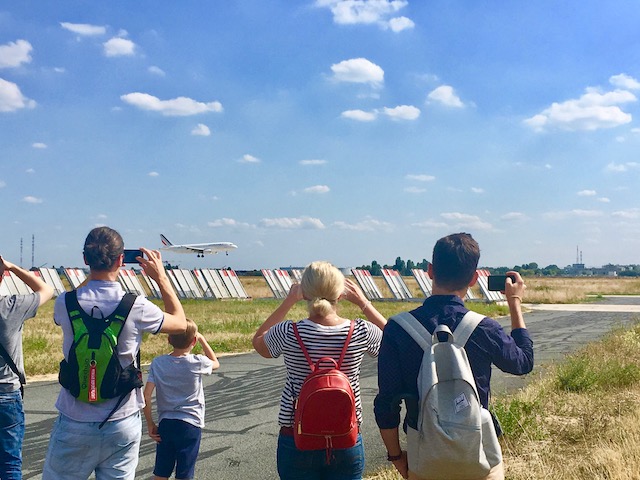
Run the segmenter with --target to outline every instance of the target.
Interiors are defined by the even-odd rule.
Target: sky
[[[640,104],[640,9],[636,0],[561,2],[554,1],[372,0],[99,1],[60,0],[53,2],[23,0],[0,4],[0,255],[27,266],[81,266],[84,239],[91,228],[105,224],[121,232],[127,248],[159,248],[161,232],[175,243],[230,241],[239,246],[234,252],[199,258],[167,252],[163,258],[182,267],[251,269],[305,266],[313,260],[328,260],[341,267],[430,258],[435,241],[448,233],[469,232],[480,242],[482,266],[510,266],[533,262],[563,267],[580,261],[588,266],[640,263]]]

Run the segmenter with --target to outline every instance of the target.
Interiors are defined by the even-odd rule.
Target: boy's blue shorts
[[[201,438],[201,428],[195,426],[184,421],[175,419],[162,419],[158,427],[158,432],[161,438],[161,442],[156,445],[156,452],[155,467],[153,472],[155,476],[170,478],[175,466],[175,478],[180,479],[190,479],[194,478],[195,472],[195,466],[199,450]]]

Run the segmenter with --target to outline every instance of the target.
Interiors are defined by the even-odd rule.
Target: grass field
[[[560,364],[545,370],[545,376],[514,395],[493,398],[492,404],[505,430],[502,441],[507,480],[563,480],[640,480],[640,325],[630,329],[615,331],[602,341],[589,345]],[[281,301],[266,298],[272,295],[263,277],[241,277],[241,281],[253,299],[245,301],[188,300],[183,302],[187,315],[194,319],[218,353],[247,351],[256,328]],[[527,289],[525,303],[573,303],[589,301],[594,296],[616,294],[623,295],[640,294],[640,280],[620,278],[526,278]],[[55,373],[61,356],[61,331],[52,322],[53,302],[48,302],[35,318],[25,323],[24,336],[25,364],[28,376]],[[165,335],[146,337],[142,349],[144,362],[168,350]],[[374,302],[385,317],[416,306],[415,302],[380,301]],[[492,316],[507,314],[507,307],[477,303],[470,308]],[[367,480],[400,480],[394,470],[385,469]],[[346,317],[359,316],[359,310],[348,303],[340,303],[339,313]],[[291,319],[305,317],[304,304],[298,304],[290,314]],[[419,290],[413,279],[404,278],[413,294],[419,297]],[[381,278],[376,280],[381,291],[387,297],[392,296]]]
[[[272,294],[264,278],[260,277],[239,277],[251,300],[186,300],[182,302],[188,317],[193,319],[218,353],[232,353],[251,350],[251,338],[260,324],[280,302],[272,298]],[[528,287],[524,302],[537,303],[571,303],[587,301],[588,295],[611,294],[640,294],[640,280],[620,278],[526,278]],[[62,355],[61,350],[62,337],[60,328],[52,322],[53,302],[48,302],[40,310],[36,318],[28,321],[25,325],[23,338],[25,366],[28,377],[56,373]],[[142,350],[143,363],[149,363],[152,358],[167,351],[166,335],[150,335],[145,338]],[[416,306],[415,302],[378,301],[375,305],[385,317]],[[490,304],[474,303],[473,309],[490,316],[504,315],[508,313],[506,307]],[[353,318],[361,314],[357,308],[346,302],[341,302],[339,307],[340,315]],[[411,292],[416,298],[423,297],[413,277],[404,277]],[[374,278],[384,297],[389,298],[393,296],[382,278]],[[290,313],[290,318],[302,318],[307,314],[301,302]],[[476,297],[482,297],[478,290]]]

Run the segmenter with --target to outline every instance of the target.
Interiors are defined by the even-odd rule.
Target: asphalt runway
[[[206,480],[230,480],[247,479],[266,480],[277,479],[275,456],[278,427],[277,423],[278,403],[285,376],[285,370],[281,359],[265,359],[254,353],[221,357],[221,368],[205,380],[206,423],[196,470],[196,478]],[[525,320],[534,342],[536,368],[530,375],[522,377],[507,376],[493,368],[492,390],[494,394],[519,388],[542,371],[544,367],[580,346],[595,340],[615,327],[640,320],[640,297],[607,297],[594,304],[555,306],[530,304],[531,312],[525,314]],[[26,430],[23,452],[23,479],[40,479],[50,431],[57,412],[53,406],[60,387],[55,381],[29,383],[25,390]],[[373,415],[373,400],[377,391],[376,360],[366,357],[361,371],[361,390],[364,412],[363,433],[368,473],[388,464],[385,450],[379,436]],[[136,478],[147,479],[152,477],[156,445],[146,434],[146,426],[143,425],[143,436]],[[499,320],[509,330],[509,321],[505,318]]]

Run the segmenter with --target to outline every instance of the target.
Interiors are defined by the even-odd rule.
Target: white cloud
[[[454,88],[448,85],[443,85],[436,88],[427,95],[428,99],[442,104],[449,107],[459,108],[463,108],[464,104],[456,94]]]
[[[293,218],[286,217],[276,218],[266,218],[261,220],[260,223],[263,227],[270,228],[293,229],[324,229],[325,225],[319,219],[306,216]]]
[[[508,221],[519,221],[526,220],[527,216],[523,213],[519,212],[508,212],[500,217],[501,220]]]
[[[16,84],[0,78],[0,112],[10,112],[25,108],[35,108],[36,102],[24,96]]]
[[[580,190],[582,191],[578,191],[577,194],[579,196],[593,196],[597,195],[597,192],[594,190]]]
[[[106,32],[106,27],[87,24],[77,24],[65,22],[61,22],[60,24],[62,28],[82,36],[91,36],[104,35]]]
[[[169,100],[161,100],[154,96],[144,93],[136,92],[123,95],[120,97],[122,101],[143,110],[159,112],[163,115],[168,116],[187,116],[210,112],[219,112],[223,111],[221,103],[216,101],[207,103],[199,102],[187,97],[179,97]]]
[[[36,173],[34,172],[36,171],[32,168],[28,168],[25,172],[25,173],[30,174]]]
[[[148,173],[148,176],[153,177],[157,177],[161,175],[159,173],[155,171],[152,171]]]
[[[598,200],[599,202],[606,203],[610,203],[611,200],[607,197],[599,197]]]
[[[388,24],[390,29],[395,33],[408,29],[414,28],[415,24],[412,20],[403,16],[399,16],[401,17],[396,17],[389,20]]]
[[[228,227],[235,228],[254,228],[250,223],[240,222],[234,219],[228,218],[221,218],[207,223],[208,226],[214,228]]]
[[[103,44],[104,48],[104,52],[105,56],[109,57],[124,56],[131,56],[135,54],[136,47],[135,43],[128,39],[118,37],[114,37],[109,40]]]
[[[166,76],[165,72],[160,68],[156,66],[150,66],[147,70],[149,71],[148,72],[155,75],[164,77],[165,76]]]
[[[614,75],[609,78],[609,82],[614,86],[621,89],[632,90],[636,90],[640,89],[640,82],[633,78],[625,74],[617,74],[619,75]]]
[[[337,221],[332,224],[336,227],[343,230],[358,231],[392,231],[394,226],[390,223],[378,220],[371,218],[355,223],[351,224],[346,222],[341,221]]]
[[[431,175],[421,174],[408,174],[404,177],[409,180],[424,182],[434,181],[436,177]]]
[[[363,122],[367,122],[374,121],[377,117],[377,113],[373,112],[368,112],[361,110],[348,110],[341,113],[341,117],[349,119]]]
[[[492,229],[492,225],[489,223],[484,221],[478,216],[456,212],[451,212],[447,213],[442,213],[441,217],[450,222],[451,226],[462,229],[481,230],[488,230]]]
[[[308,160],[303,160],[299,161],[299,164],[305,166],[309,166],[324,165],[328,162],[326,160],[318,159],[306,159]]]
[[[32,196],[24,196],[22,200],[23,202],[33,204],[39,204],[43,202],[43,200],[39,198]]]
[[[204,124],[200,123],[191,131],[191,135],[200,136],[210,136],[211,132],[208,126]]]
[[[240,163],[250,163],[254,164],[261,163],[260,159],[254,156],[249,154],[245,154],[237,161]]]
[[[413,27],[413,22],[409,19],[405,17],[397,17],[386,20],[391,16],[409,4],[407,0],[316,0],[316,5],[320,7],[325,7],[330,9],[333,15],[333,19],[334,23],[344,25],[362,24],[369,25],[374,24],[379,26],[384,29],[391,28],[392,31],[397,32]]]
[[[304,194],[305,193],[318,194],[322,194],[327,193],[330,191],[330,187],[326,185],[317,185],[309,187],[303,189]]]
[[[552,220],[564,220],[568,218],[593,218],[602,216],[604,212],[597,210],[589,210],[575,209],[568,211],[563,211],[547,212],[543,214],[543,217]]]
[[[343,61],[337,64],[332,65],[331,68],[334,74],[334,80],[339,82],[360,83],[365,83],[377,87],[381,86],[384,81],[384,72],[382,68],[375,64],[364,58],[356,58]]]
[[[482,194],[486,191],[482,188],[478,187],[471,187],[471,191],[474,193],[478,194]]]
[[[415,187],[416,186],[412,186],[404,188],[404,191],[408,193],[417,194],[423,193],[427,191],[425,188]]]
[[[593,88],[588,88],[585,93],[578,99],[568,100],[561,103],[555,102],[540,113],[523,121],[537,131],[542,131],[546,127],[556,127],[572,131],[581,130],[591,131],[603,128],[613,128],[631,122],[632,118],[631,114],[625,113],[618,105],[637,101],[636,96],[629,91],[617,90],[603,93]]]
[[[417,119],[420,115],[420,110],[413,106],[403,105],[392,108],[383,107],[383,113],[388,116],[394,120],[413,120]]]
[[[45,144],[46,143],[36,142],[32,144],[32,148],[39,149],[46,149],[49,147]]]
[[[2,188],[6,187],[6,182],[2,180],[0,180],[0,188]]]
[[[640,218],[640,208],[632,208],[630,209],[629,209],[613,212],[612,215],[613,216],[625,219],[636,219]]]
[[[640,163],[634,162],[629,162],[618,164],[611,162],[606,166],[605,170],[609,172],[613,172],[617,173],[626,172],[633,169],[640,167]]]
[[[425,221],[413,223],[411,226],[419,228],[432,229],[444,228],[448,228],[449,226],[447,223],[430,220],[425,220]]]
[[[30,63],[32,59],[30,54],[32,50],[32,46],[28,41],[20,39],[15,42],[10,42],[5,45],[0,45],[0,68],[14,68],[26,63]]]

